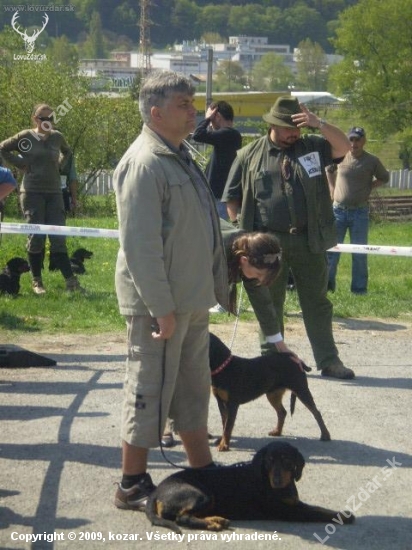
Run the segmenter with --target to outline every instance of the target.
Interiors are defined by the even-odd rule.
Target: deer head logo
[[[32,53],[34,49],[36,39],[44,29],[48,22],[49,18],[46,12],[43,17],[44,20],[42,28],[38,30],[34,30],[32,35],[28,37],[26,30],[22,32],[17,22],[18,16],[19,11],[16,11],[13,16],[11,23],[12,26],[15,31],[22,36],[25,44],[25,48],[28,53]]]

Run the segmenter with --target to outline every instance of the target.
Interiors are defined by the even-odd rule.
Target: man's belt
[[[345,210],[356,210],[356,209],[368,207],[368,203],[364,203],[354,206],[348,206],[341,203],[335,202],[333,204],[334,209],[335,208],[339,208]]]

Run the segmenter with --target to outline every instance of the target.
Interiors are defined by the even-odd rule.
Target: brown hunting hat
[[[299,102],[296,98],[286,97],[279,97],[271,109],[269,113],[264,114],[262,117],[264,121],[270,124],[278,126],[296,128],[296,124],[292,120],[291,115],[301,113]]]

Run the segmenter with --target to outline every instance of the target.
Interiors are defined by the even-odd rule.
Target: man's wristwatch
[[[327,125],[327,121],[324,119],[319,119],[319,124],[318,128],[321,129],[326,123]]]

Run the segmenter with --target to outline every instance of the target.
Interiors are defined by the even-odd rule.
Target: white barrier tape
[[[386,246],[372,245],[342,244],[338,244],[334,247],[329,249],[328,252],[341,252],[352,253],[373,254],[380,255],[403,256],[412,256],[412,247]]]
[[[70,236],[93,237],[119,238],[119,234],[118,230],[67,226],[59,226],[35,224],[2,223],[0,227],[0,233],[31,234],[36,234]],[[369,254],[399,256],[412,256],[412,247],[386,246],[372,245],[338,244],[334,247],[329,249],[330,252],[358,253]]]
[[[3,222],[0,227],[0,233],[36,234],[70,236],[93,237],[99,237],[118,238],[119,234],[118,230],[67,226],[60,226],[36,224],[5,223]]]

